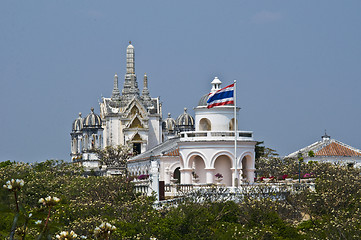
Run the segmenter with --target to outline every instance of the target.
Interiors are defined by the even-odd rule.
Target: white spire
[[[116,73],[115,72],[114,81],[114,85],[112,95],[112,97],[111,97],[113,100],[121,98],[120,97],[120,92],[118,86],[118,77]]]
[[[127,64],[126,62],[127,68],[126,74],[135,74],[135,56],[134,47],[131,43],[131,41],[129,41],[129,44],[127,48],[126,54],[126,58]]]

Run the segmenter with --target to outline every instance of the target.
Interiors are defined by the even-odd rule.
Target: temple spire
[[[148,82],[146,72],[144,75],[144,88],[148,88]]]
[[[115,73],[114,80],[114,85],[111,98],[113,99],[111,100],[116,100],[120,99],[120,92],[118,86],[118,78],[117,73]]]
[[[150,102],[151,100],[148,88],[148,79],[146,73],[144,75],[143,83],[142,98],[146,105],[150,105]]]
[[[133,98],[134,96],[138,97],[139,96],[139,92],[138,85],[135,72],[135,54],[134,47],[131,43],[131,41],[130,41],[126,51],[126,71],[125,80],[122,92],[123,97],[129,100]]]
[[[126,73],[129,74],[135,74],[135,56],[134,47],[131,43],[131,41],[129,41],[129,45],[128,45],[126,54],[126,58],[127,64],[126,62],[127,69]]]

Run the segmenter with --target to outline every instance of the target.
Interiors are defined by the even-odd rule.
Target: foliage
[[[268,184],[252,186],[239,195],[232,195],[226,188],[216,187],[192,193],[175,207],[166,207],[159,209],[153,207],[154,198],[141,196],[134,194],[132,184],[122,177],[109,177],[83,176],[82,169],[67,163],[56,161],[47,161],[43,163],[28,164],[22,163],[13,163],[0,168],[0,184],[8,186],[6,182],[11,179],[23,179],[25,183],[18,192],[19,211],[15,239],[35,239],[43,229],[47,229],[42,238],[71,235],[94,240],[96,236],[100,239],[259,239],[357,239],[361,234],[361,182],[360,169],[345,166],[316,162],[302,163],[302,170],[316,177],[316,191],[306,190],[291,193],[281,189],[281,194]],[[17,213],[13,193],[3,187],[0,193],[0,239],[6,239],[9,235],[13,220]],[[293,174],[298,168],[298,161],[275,158],[267,159],[259,158],[260,173],[271,175]],[[56,204],[51,204],[51,214],[47,228],[44,228],[50,208],[43,204],[48,200],[57,200],[46,196],[56,196],[61,200]],[[43,198],[42,205],[38,203]],[[101,229],[111,229],[106,231]]]
[[[130,147],[126,145],[118,145],[114,147],[112,146],[108,146],[103,149],[98,149],[97,148],[96,153],[100,161],[104,164],[108,166],[122,167],[126,167],[127,160],[131,157],[132,153]]]

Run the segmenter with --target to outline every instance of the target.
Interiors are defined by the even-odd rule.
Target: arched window
[[[199,130],[202,131],[211,131],[211,124],[210,120],[206,118],[202,118],[199,122]]]
[[[234,131],[235,130],[234,127],[234,118],[232,118],[229,123],[229,131]],[[236,126],[238,126],[238,120],[236,120]]]

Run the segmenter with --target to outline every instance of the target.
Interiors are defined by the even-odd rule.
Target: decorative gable
[[[138,117],[137,115],[133,120],[129,126],[129,128],[144,128],[143,124],[141,122]]]
[[[144,106],[140,103],[138,99],[134,98],[124,109],[123,111],[124,117],[129,118],[131,118],[135,116],[136,115],[140,116],[141,119],[147,119],[148,115],[148,114]]]
[[[132,141],[142,141],[142,139],[139,134],[140,133],[137,133],[133,136]]]

